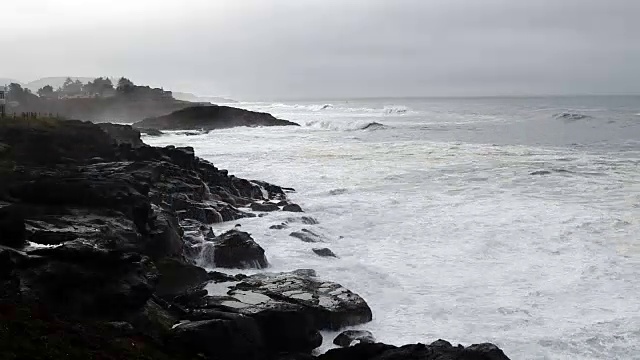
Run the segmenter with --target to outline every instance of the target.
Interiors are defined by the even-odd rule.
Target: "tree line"
[[[30,89],[24,88],[19,84],[15,83],[11,83],[8,88],[7,96],[7,100],[11,102],[16,102],[24,106],[28,106],[47,100],[84,97],[84,98],[90,98],[125,97],[146,98],[158,99],[159,98],[172,98],[172,92],[159,88],[152,88],[148,86],[141,86],[135,85],[132,81],[122,76],[115,85],[112,82],[108,77],[100,77],[86,83],[86,84],[78,80],[66,79],[62,86],[55,89],[50,85],[43,86],[34,94]]]

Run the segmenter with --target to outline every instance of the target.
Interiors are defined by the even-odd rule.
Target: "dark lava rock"
[[[134,124],[134,127],[164,130],[208,130],[228,128],[240,126],[248,126],[252,127],[259,126],[298,126],[298,124],[284,120],[277,119],[269,114],[250,111],[231,107],[214,105],[210,106],[199,106],[191,107],[176,111],[168,115],[143,120]]]
[[[299,353],[282,353],[284,354],[280,354],[273,359],[276,360],[314,360],[317,358],[309,354]]]
[[[287,204],[289,205],[285,205],[282,210],[284,211],[291,212],[303,212],[302,208],[299,205],[295,204]]]
[[[210,277],[206,270],[200,267],[182,262],[174,259],[163,259],[155,263],[160,275],[158,283],[155,292],[159,296],[167,296],[179,294],[190,288],[200,284],[210,279]]]
[[[315,270],[311,269],[298,269],[291,272],[292,274],[305,277],[317,277],[317,273]]]
[[[264,249],[257,244],[248,233],[232,230],[216,238],[213,256],[214,266],[226,268],[241,268],[239,269],[253,268],[260,269],[268,267],[268,262],[265,256]]]
[[[0,202],[0,245],[19,248],[26,244],[26,231],[25,220],[18,207],[10,205],[4,207]]]
[[[139,130],[135,129],[130,125],[126,125],[107,123],[96,124],[113,139],[118,145],[123,144],[127,144],[133,147],[140,147],[145,145],[141,139],[141,135]]]
[[[110,328],[110,330],[122,335],[127,335],[127,336],[135,334],[134,333],[134,329],[132,325],[130,323],[122,321],[115,321],[113,322],[109,322],[105,323],[106,327]]]
[[[321,360],[369,360],[378,359],[378,357],[391,350],[396,349],[395,346],[378,343],[372,344],[358,344],[350,347],[342,348],[332,349],[321,355],[316,359]],[[423,358],[414,358],[408,357],[403,359],[410,360],[423,360]]]
[[[341,347],[349,347],[355,341],[359,341],[359,343],[375,343],[375,339],[372,333],[368,331],[364,330],[346,330],[340,334],[333,340],[333,344],[337,345]]]
[[[18,359],[40,358],[45,354],[52,358],[93,358],[98,354],[107,359],[183,359],[180,353],[187,352],[186,358],[235,359],[276,359],[282,354],[308,354],[322,343],[320,329],[334,330],[371,321],[371,310],[362,298],[338,284],[320,281],[310,269],[286,274],[234,275],[208,272],[192,264],[209,256],[213,265],[235,268],[268,266],[264,251],[246,232],[231,231],[214,238],[206,224],[255,216],[237,209],[254,203],[286,201],[285,189],[267,183],[237,178],[194,155],[194,148],[152,147],[139,143],[140,133],[130,127],[44,119],[5,120],[0,122],[0,300],[0,349],[15,342],[26,344],[8,356]],[[399,348],[375,344],[361,344],[327,356],[353,359],[380,356],[384,358],[429,358],[430,354],[456,355],[458,359],[477,359],[503,360],[500,350],[490,345],[476,345],[463,350],[445,344]],[[246,125],[277,125],[279,121],[269,115],[205,106],[151,121],[170,128],[210,123],[212,128]],[[54,247],[25,247],[24,251],[2,245],[21,247],[27,239]],[[323,237],[306,229],[299,232],[303,239],[318,242]],[[14,323],[17,308],[27,309],[25,318]],[[292,222],[317,223],[313,218],[292,219]]]
[[[269,203],[255,203],[251,204],[251,209],[255,211],[268,212],[276,211],[280,209],[278,205],[277,204]]]
[[[266,359],[264,340],[255,320],[247,317],[239,317],[233,320],[227,319],[217,319],[182,323],[173,328],[169,340],[170,346],[178,351],[195,355],[202,353],[208,358],[224,360],[235,360],[239,359],[256,360]]]
[[[455,347],[443,340],[438,340],[430,345],[418,344],[399,347],[377,343],[362,343],[346,348],[333,349],[318,357],[319,360],[403,360],[409,359],[424,360],[510,360],[497,346],[490,344],[486,344],[472,345],[466,348],[461,345]]]
[[[361,297],[338,284],[330,282],[323,282],[304,273],[282,273],[280,274],[258,274],[250,276],[238,283],[229,283],[229,287],[217,286],[214,294],[210,293],[209,303],[214,302],[231,311],[235,311],[249,316],[267,311],[286,312],[296,312],[309,317],[313,324],[312,328],[336,330],[346,326],[358,325],[370,321],[372,317],[371,309]]]
[[[28,255],[37,256],[39,260],[26,269],[22,269],[20,277],[23,287],[22,298],[34,300],[63,312],[83,316],[116,317],[133,310],[141,308],[152,295],[158,275],[155,268],[149,259],[137,254],[126,254],[98,247],[84,240],[79,239],[55,248],[47,248],[30,251]]]
[[[288,225],[284,223],[276,225],[274,225],[270,226],[269,229],[276,230],[280,230],[287,229],[288,227]]]
[[[323,242],[323,240],[321,236],[307,229],[302,229],[301,231],[297,232],[292,232],[289,236],[294,237],[304,242],[311,243],[316,243]]]
[[[330,249],[326,248],[313,248],[312,251],[316,254],[322,257],[337,257]]]

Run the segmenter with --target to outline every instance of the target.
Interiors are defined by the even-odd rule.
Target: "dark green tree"
[[[136,87],[134,83],[130,80],[126,78],[122,77],[121,77],[118,82],[117,87],[116,89],[118,93],[124,94],[128,94],[133,93]]]
[[[61,89],[61,93],[66,96],[74,96],[81,95],[83,91],[83,86],[84,86],[82,82],[78,80],[72,80],[71,78],[67,78],[64,83]]]
[[[106,92],[110,92],[114,89],[113,84],[109,78],[105,77],[101,77],[95,79],[84,86],[84,91],[90,95],[104,96]]]
[[[51,98],[55,97],[55,92],[52,86],[48,85],[46,85],[38,90],[37,93],[39,97],[44,98]]]
[[[7,100],[11,102],[16,102],[24,106],[36,104],[39,102],[39,98],[28,89],[23,88],[20,84],[15,83],[11,83],[8,88]]]

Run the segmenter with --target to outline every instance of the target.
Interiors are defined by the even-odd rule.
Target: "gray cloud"
[[[0,47],[12,55],[2,58],[0,75],[27,80],[43,76],[70,75],[86,76],[127,75],[139,82],[208,94],[226,94],[243,98],[454,95],[589,93],[640,93],[640,43],[636,40],[640,31],[640,2],[636,0],[388,0],[233,0],[168,2],[145,0],[132,1],[22,0],[9,7],[9,21],[0,26],[6,36],[0,37]]]

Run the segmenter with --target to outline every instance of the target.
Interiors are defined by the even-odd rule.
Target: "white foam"
[[[590,152],[579,148],[427,141],[421,138],[432,133],[415,134],[419,122],[412,128],[399,127],[392,131],[363,132],[352,138],[339,131],[314,131],[313,127],[287,128],[239,128],[212,132],[208,135],[188,138],[174,134],[146,140],[152,144],[192,145],[198,154],[241,177],[264,180],[299,190],[289,197],[321,222],[318,226],[292,222],[287,230],[271,230],[268,226],[282,223],[296,214],[280,212],[215,226],[219,232],[239,223],[265,248],[273,272],[304,268],[316,269],[320,278],[339,283],[363,296],[373,309],[374,322],[358,327],[371,330],[378,340],[389,343],[428,342],[441,338],[465,344],[489,341],[498,344],[512,359],[628,359],[640,354],[640,259],[637,236],[640,231],[640,189],[638,163],[640,155]],[[305,227],[326,237],[326,245],[340,258],[329,261],[312,253],[313,244],[307,244],[288,235]],[[528,175],[540,169],[571,169],[571,173],[553,172],[545,177]],[[300,115],[303,123],[320,120],[315,112],[308,110]],[[478,115],[477,123],[492,127],[494,115]],[[456,117],[447,115],[450,129],[456,129]],[[338,120],[346,121],[354,119],[345,113]],[[459,122],[473,118],[460,115]]]

